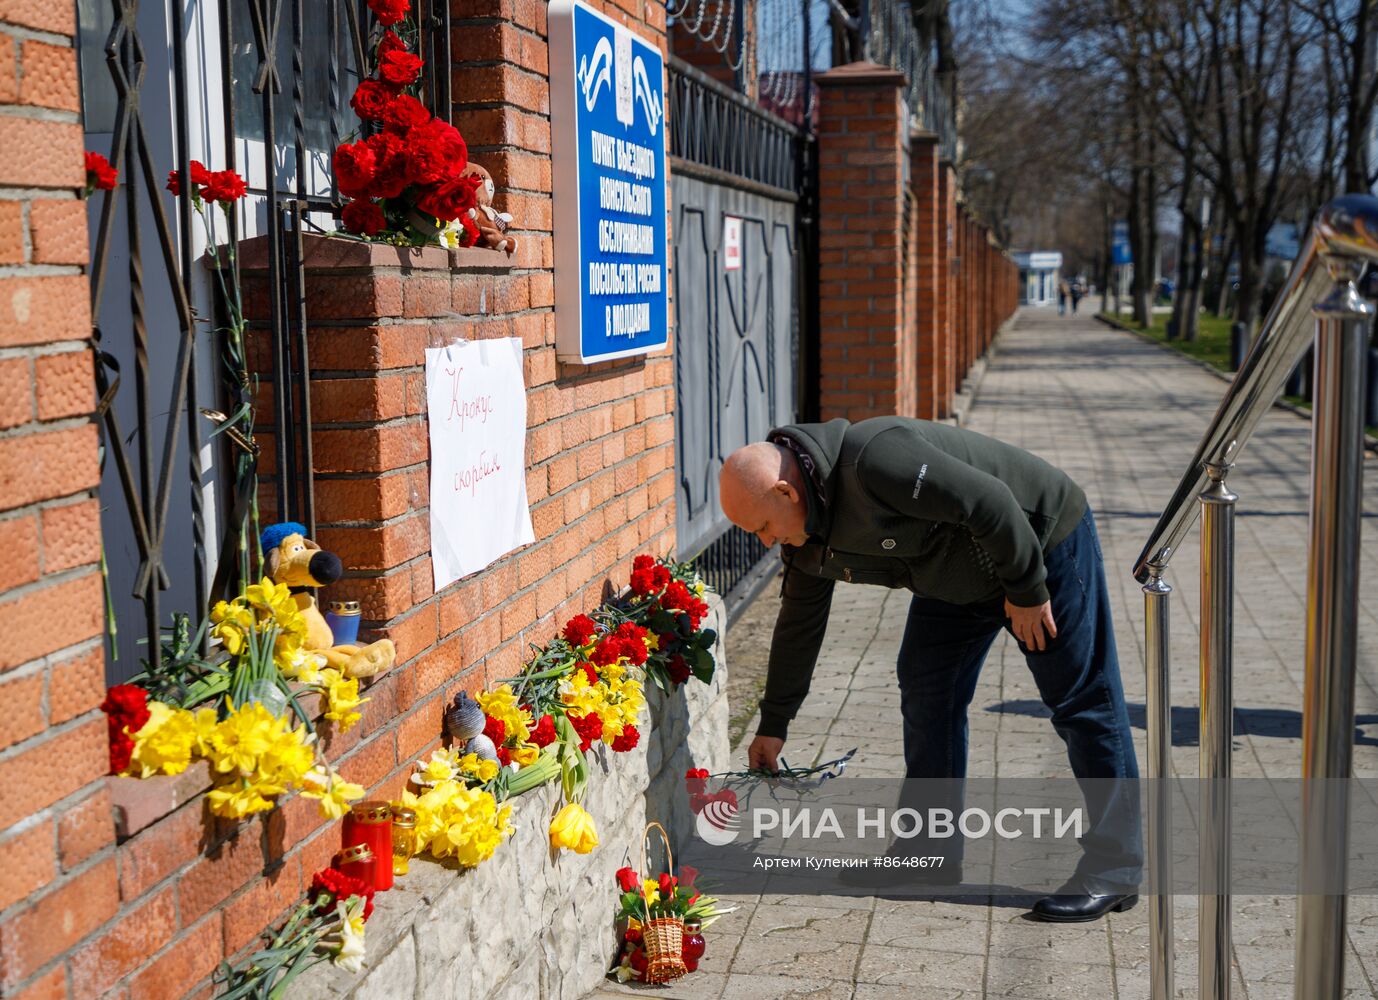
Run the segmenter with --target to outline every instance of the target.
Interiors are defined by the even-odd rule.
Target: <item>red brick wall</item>
[[[632,553],[674,551],[672,363],[669,354],[592,366],[562,365],[555,359],[546,3],[537,0],[454,0],[456,122],[499,186],[499,206],[514,214],[521,247],[514,259],[473,251],[453,260],[438,248],[407,259],[352,243],[345,257],[327,261],[314,246],[308,275],[319,539],[342,556],[351,573],[334,591],[363,600],[367,632],[395,639],[399,665],[368,688],[360,726],[327,738],[325,750],[346,777],[383,796],[397,792],[413,760],[440,739],[442,706],[450,694],[516,671],[528,643],[548,640],[564,617],[599,602],[605,585],[620,585]],[[7,60],[0,68],[0,145],[0,262],[9,265],[0,299],[0,478],[0,543],[10,555],[0,573],[0,601],[7,640],[0,656],[0,786],[5,789],[0,845],[12,860],[0,875],[0,995],[35,998],[115,996],[132,1000],[208,994],[215,963],[240,956],[299,898],[306,877],[338,848],[338,831],[302,798],[244,824],[211,820],[197,797],[175,809],[164,781],[137,784],[170,797],[163,816],[117,845],[108,781],[105,721],[97,707],[104,694],[94,393],[88,344],[86,206],[72,199],[84,181],[74,52],[56,42],[74,32],[72,6],[28,4],[6,6]],[[424,348],[457,336],[522,338],[528,399],[527,484],[537,542],[438,594],[432,592],[428,552],[427,446],[422,389]],[[627,1],[601,8],[649,38],[664,38],[664,6]],[[175,784],[195,789],[197,774]],[[270,446],[261,471],[272,473]]]
[[[4,789],[0,836],[0,996],[66,996],[65,949],[106,926],[119,908],[110,806],[102,777],[108,765],[104,718],[96,708],[104,696],[98,503],[93,494],[99,479],[87,281],[83,273],[87,252],[82,133],[78,117],[73,4],[7,4],[0,15],[0,99],[6,106],[0,129],[0,260],[7,268],[0,280],[0,552],[0,616],[6,638],[0,657],[0,788]]]
[[[819,187],[824,199],[820,237],[820,411],[823,419],[841,416],[854,420],[878,414],[913,414],[916,361],[914,336],[905,323],[905,281],[902,239],[909,135],[903,111],[902,74],[873,64],[852,64],[819,75]]]

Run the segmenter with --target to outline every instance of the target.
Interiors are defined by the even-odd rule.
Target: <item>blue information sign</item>
[[[553,0],[549,8],[553,161],[557,354],[561,359],[588,363],[655,351],[668,344],[667,243],[664,66],[660,49],[577,0]]]
[[[1127,265],[1132,263],[1132,254],[1129,236],[1129,226],[1127,222],[1116,222],[1113,227],[1112,234],[1112,264],[1117,265]]]

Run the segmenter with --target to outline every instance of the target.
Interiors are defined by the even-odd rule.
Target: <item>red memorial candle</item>
[[[358,844],[367,845],[374,859],[392,859],[392,847],[391,811],[389,803],[382,801],[368,801],[355,804],[343,820],[342,844],[345,849]],[[393,872],[391,863],[384,863],[380,860],[373,868],[371,883],[376,891],[386,891],[393,886]]]
[[[376,860],[368,844],[357,844],[346,847],[334,857],[335,867],[344,874],[360,880],[367,885],[376,884]]]

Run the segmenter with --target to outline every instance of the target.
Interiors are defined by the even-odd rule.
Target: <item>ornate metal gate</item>
[[[806,190],[811,145],[807,133],[677,60],[672,60],[670,126],[673,221],[676,405],[677,533],[680,552],[695,555],[707,579],[728,598],[729,614],[755,591],[753,586],[769,575],[768,553],[755,537],[730,525],[718,505],[717,476],[724,458],[739,445],[760,439],[771,427],[796,420],[800,413],[802,293],[810,213]]]

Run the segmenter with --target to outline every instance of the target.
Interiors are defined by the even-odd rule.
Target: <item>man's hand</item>
[[[782,750],[785,740],[761,735],[757,735],[749,746],[748,753],[749,768],[767,770],[773,774],[778,772],[778,757]]]
[[[1006,598],[1005,603],[1005,610],[1016,638],[1029,650],[1043,651],[1050,640],[1056,637],[1057,631],[1051,609],[1051,603],[1047,602],[1035,607],[1022,607],[1014,605]]]

